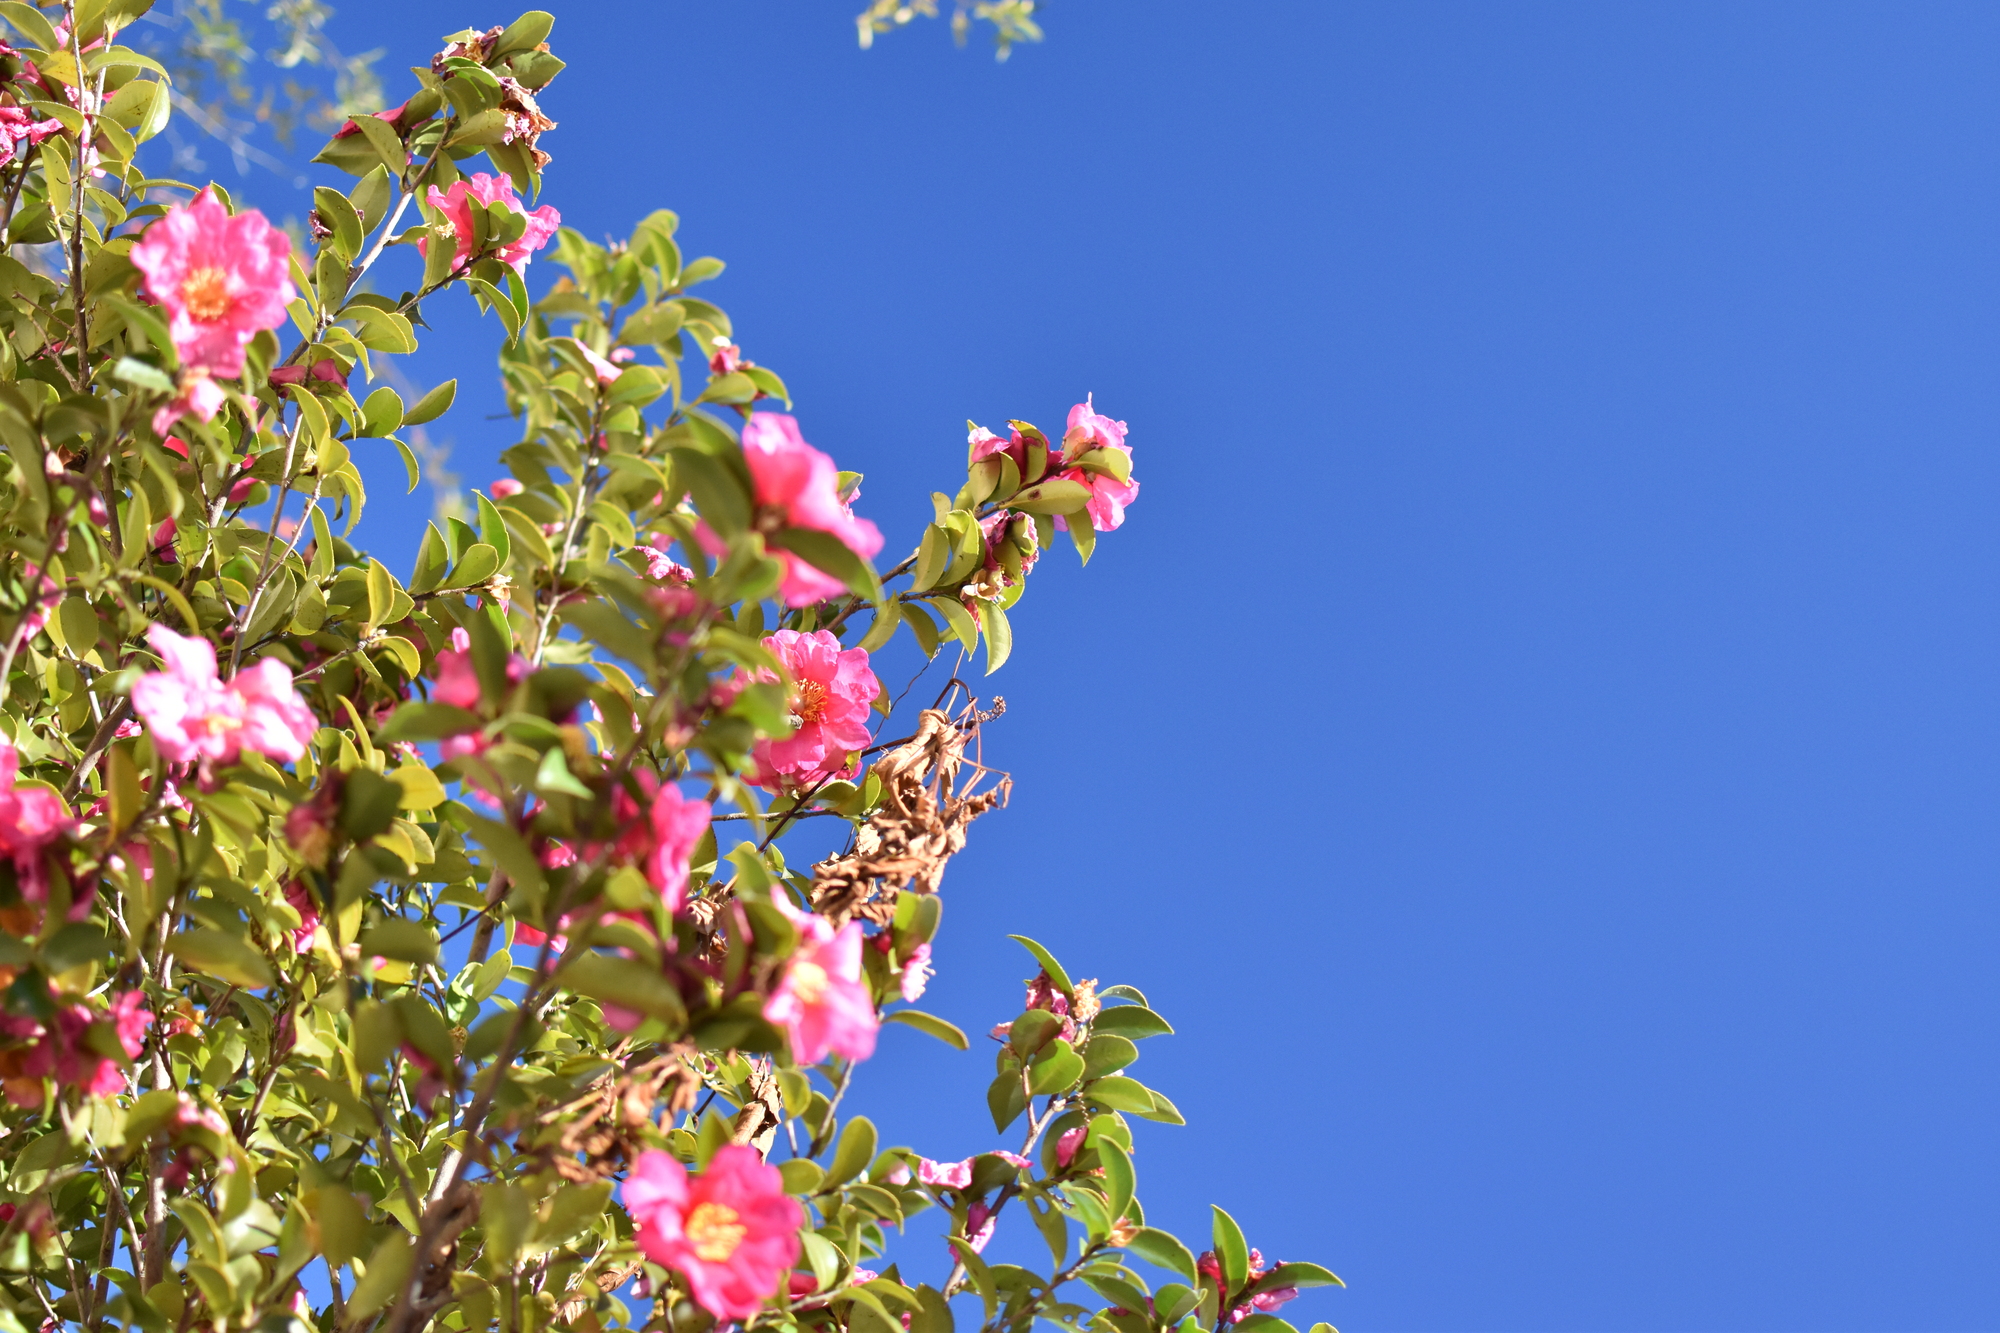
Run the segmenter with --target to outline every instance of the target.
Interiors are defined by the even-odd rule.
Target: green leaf
[[[922,592],[934,587],[949,565],[952,554],[952,537],[936,523],[927,526],[919,546],[918,557],[912,576],[912,590]]]
[[[435,961],[438,951],[438,938],[434,929],[420,922],[391,917],[379,921],[362,932],[359,942],[359,949],[363,956],[373,955],[420,964]]]
[[[596,794],[580,782],[569,772],[561,746],[553,746],[544,753],[538,766],[533,785],[542,792],[559,792],[588,800],[593,799]]]
[[[1100,1033],[1091,1038],[1085,1048],[1085,1077],[1093,1079],[1112,1074],[1134,1062],[1138,1057],[1138,1049],[1132,1041],[1122,1036]]]
[[[911,628],[917,639],[919,647],[927,658],[935,657],[939,646],[939,631],[935,622],[921,606],[908,602],[901,602],[897,608],[902,618]]]
[[[1139,1230],[1125,1246],[1130,1252],[1159,1267],[1175,1273],[1191,1284],[1199,1281],[1194,1256],[1186,1246],[1171,1233],[1148,1227]]]
[[[1004,664],[1011,652],[1011,629],[1008,619],[999,604],[992,602],[982,602],[979,613],[988,644],[986,674],[991,675]]]
[[[657,968],[636,960],[584,951],[562,968],[557,981],[590,998],[660,1018],[677,1027],[686,1024],[685,1006],[677,988]]]
[[[939,1017],[915,1009],[903,1009],[884,1015],[884,1021],[905,1024],[936,1038],[962,1051],[968,1049],[969,1043],[966,1034],[956,1026]]]
[[[1012,1068],[1002,1071],[989,1086],[987,1097],[989,1109],[997,1130],[1003,1131],[1027,1108],[1020,1075]]]
[[[848,1122],[841,1134],[825,1179],[820,1188],[822,1193],[829,1192],[859,1175],[875,1159],[877,1136],[873,1123],[865,1117],[857,1116]]]
[[[1019,943],[1031,953],[1043,971],[1047,974],[1054,986],[1066,996],[1074,996],[1074,988],[1066,972],[1049,951],[1037,942],[1023,935],[1010,935],[1009,938]]]
[[[416,350],[417,344],[410,321],[404,316],[370,306],[349,303],[338,315],[341,320],[351,321],[359,326],[358,335],[362,344],[370,349],[393,353],[410,353]],[[373,120],[371,116],[360,120]]]
[[[1165,1019],[1142,1005],[1107,1007],[1092,1021],[1092,1031],[1099,1033],[1116,1033],[1136,1040],[1159,1035],[1171,1035],[1174,1031]]]
[[[947,594],[928,599],[927,604],[939,610],[950,627],[954,635],[968,652],[976,650],[979,632],[976,622],[957,597]]]
[[[403,426],[413,426],[426,424],[440,416],[450,408],[455,398],[456,380],[452,379],[440,384],[422,396],[403,416]]]
[[[53,54],[65,50],[65,45],[57,35],[53,26],[36,8],[20,0],[5,0],[0,6],[0,14],[34,46],[45,52]]]
[[[275,977],[268,962],[259,952],[243,939],[212,927],[198,927],[177,933],[167,941],[167,950],[183,963],[207,974],[244,989],[258,989],[273,984]]]
[[[1066,1042],[1059,1039],[1049,1043],[1031,1067],[1029,1074],[1029,1091],[1035,1095],[1046,1095],[1066,1089],[1081,1077],[1084,1067],[1082,1057]]]
[[[145,362],[127,356],[119,359],[112,367],[110,373],[113,379],[152,391],[172,394],[176,388],[173,378],[164,371]]]
[[[785,1192],[796,1195],[809,1194],[817,1191],[825,1176],[825,1170],[817,1163],[805,1158],[792,1158],[778,1164]]]
[[[351,1319],[360,1320],[379,1309],[400,1293],[407,1281],[412,1262],[413,1237],[399,1228],[392,1228],[377,1245],[367,1262],[367,1272],[347,1299],[346,1308]]]
[[[1212,1206],[1213,1220],[1213,1246],[1222,1274],[1222,1289],[1226,1295],[1235,1293],[1246,1284],[1249,1269],[1248,1246],[1240,1227],[1228,1213],[1218,1206]]]
[[[1105,1139],[1096,1145],[1106,1192],[1106,1212],[1113,1225],[1124,1216],[1131,1203],[1136,1182],[1134,1170],[1129,1157],[1121,1146]]]
[[[413,701],[400,706],[386,724],[374,734],[378,742],[401,740],[422,741],[440,739],[474,729],[480,724],[477,716],[466,709],[436,702]]]
[[[1346,1286],[1340,1278],[1322,1266],[1301,1262],[1278,1264],[1242,1294],[1246,1297],[1285,1287],[1297,1287]]]
[[[1155,1105],[1153,1094],[1136,1080],[1118,1074],[1095,1080],[1084,1087],[1084,1095],[1091,1100],[1111,1109],[1139,1113],[1151,1112]]]
[[[1032,514],[1069,514],[1083,509],[1092,494],[1090,488],[1079,482],[1060,477],[1048,479],[1021,491],[1008,502],[1008,508]]]

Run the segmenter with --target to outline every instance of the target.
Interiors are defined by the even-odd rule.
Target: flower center
[[[233,303],[228,288],[228,276],[224,270],[212,266],[191,270],[182,283],[181,294],[189,315],[197,321],[210,322],[220,319],[228,313]]]
[[[829,986],[829,978],[825,968],[810,960],[800,959],[793,963],[789,975],[791,989],[800,1001],[808,1005],[818,1004]]]
[[[822,718],[828,702],[828,688],[822,683],[808,680],[800,684],[793,710],[801,726],[819,722]]]
[[[244,724],[241,719],[224,713],[214,712],[190,719],[187,724],[188,728],[211,736],[234,731],[242,728]]]
[[[740,1245],[748,1229],[740,1220],[737,1211],[725,1205],[710,1202],[696,1204],[687,1216],[683,1229],[697,1256],[708,1263],[726,1261]]]

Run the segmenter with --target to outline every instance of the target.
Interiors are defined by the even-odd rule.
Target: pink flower
[[[795,731],[788,738],[760,740],[753,749],[753,781],[773,792],[789,786],[809,788],[825,780],[858,773],[857,755],[872,739],[866,727],[871,703],[880,693],[880,686],[869,668],[867,651],[859,648],[843,649],[831,632],[781,630],[761,641],[784,664],[792,686],[788,706]]]
[[[634,348],[622,346],[611,348],[608,354],[610,361],[616,364],[622,364],[635,361],[637,354]]]
[[[1072,406],[1063,443],[1063,460],[1070,463],[1088,450],[1098,448],[1117,450],[1130,460],[1131,450],[1125,442],[1127,424],[1095,413],[1092,399],[1087,397],[1086,403]],[[1113,531],[1124,522],[1124,509],[1138,497],[1139,483],[1135,480],[1120,483],[1111,477],[1077,468],[1062,471],[1061,476],[1085,485],[1092,493],[1085,507],[1094,528],[1099,531]],[[1057,515],[1057,527],[1067,530],[1067,516]]]
[[[451,648],[438,652],[436,680],[430,694],[434,701],[466,709],[475,709],[481,701],[481,687],[471,659],[469,634],[462,627],[453,627],[450,636]]]
[[[1085,1127],[1079,1126],[1066,1131],[1056,1141],[1056,1157],[1059,1168],[1069,1167],[1084,1144],[1089,1130]]]
[[[872,559],[884,541],[874,524],[851,514],[852,495],[843,501],[838,488],[838,471],[831,457],[804,442],[795,419],[785,414],[757,413],[745,423],[742,440],[746,463],[751,474],[761,528],[797,527],[830,533],[864,559]],[[772,552],[787,567],[780,593],[788,606],[804,606],[840,593],[844,584],[789,552]]]
[[[43,139],[62,131],[62,122],[53,118],[36,121],[30,120],[28,113],[18,106],[0,106],[0,156],[12,157],[17,154],[22,144],[39,144]]]
[[[718,336],[715,342],[715,350],[709,360],[709,367],[713,375],[724,375],[735,373],[742,363],[740,347]]]
[[[667,553],[673,539],[664,534],[654,534],[645,546],[634,548],[646,561],[648,578],[684,585],[692,582],[693,570],[673,560]]]
[[[242,374],[244,347],[259,330],[279,328],[287,319],[286,305],[297,296],[289,275],[290,240],[254,210],[231,217],[213,193],[205,189],[188,205],[174,208],[150,227],[130,252],[131,261],[143,273],[145,293],[169,312],[169,334],[184,365],[205,367],[210,374],[233,376]]]
[[[320,917],[315,902],[310,894],[300,882],[294,880],[287,884],[284,891],[285,900],[301,916],[301,925],[286,933],[295,953],[303,954],[310,946],[320,924]]]
[[[0,1056],[0,1077],[8,1100],[18,1106],[38,1106],[42,1100],[41,1080],[52,1078],[61,1086],[77,1088],[89,1096],[109,1096],[125,1090],[125,1075],[118,1061],[98,1053],[88,1041],[92,1027],[105,1027],[129,1059],[142,1051],[145,1030],[153,1021],[140,992],[128,991],[113,999],[107,1012],[100,1014],[83,1002],[57,1008],[52,1030],[25,1016],[0,1017],[0,1033],[29,1044]]]
[[[43,787],[17,787],[18,753],[12,743],[0,737],[0,851],[12,858],[23,897],[35,904],[46,900],[47,876],[44,854],[46,848],[69,830],[71,824],[57,795]]]
[[[825,918],[791,909],[781,898],[775,900],[799,928],[802,938],[780,982],[763,1007],[766,1020],[786,1031],[793,1057],[800,1064],[816,1064],[831,1052],[855,1062],[873,1054],[879,1022],[870,988],[863,975],[861,954],[863,939],[859,921],[851,921],[837,932]]]
[[[653,837],[653,845],[644,857],[643,868],[649,882],[659,890],[669,913],[678,912],[683,904],[688,880],[690,855],[710,826],[712,808],[710,802],[685,798],[676,786],[668,782],[653,797],[647,817]]]
[[[426,201],[436,214],[436,230],[451,237],[456,247],[454,270],[464,270],[478,255],[474,249],[474,233],[471,211],[473,205],[504,204],[508,210],[527,216],[526,232],[518,239],[492,249],[492,256],[522,275],[533,254],[545,246],[560,226],[560,214],[554,207],[545,204],[529,214],[516,199],[511,179],[479,173],[454,183],[446,193],[430,186]],[[418,239],[419,252],[427,252],[427,237]]]
[[[968,1208],[965,1226],[965,1235],[974,1253],[982,1252],[991,1239],[997,1226],[997,1210],[991,1208],[982,1200],[974,1200]]]
[[[572,339],[587,363],[592,369],[601,385],[608,386],[616,382],[623,372],[618,365],[597,353],[580,339]]]
[[[987,1155],[999,1158],[1007,1162],[1018,1169],[1024,1169],[1030,1166],[1030,1162],[1026,1157],[1006,1150],[997,1150]]]
[[[970,1158],[958,1162],[940,1163],[927,1158],[920,1158],[918,1166],[918,1178],[923,1184],[938,1188],[965,1189],[970,1186],[973,1162]]]
[[[636,1243],[648,1258],[683,1275],[693,1300],[720,1320],[749,1320],[780,1288],[799,1256],[798,1231],[805,1221],[802,1207],[785,1192],[780,1173],[746,1144],[720,1146],[703,1174],[691,1175],[675,1157],[657,1150],[642,1151],[622,1189],[623,1202],[636,1224]]]
[[[929,978],[936,973],[930,963],[932,948],[928,943],[918,943],[903,964],[900,980],[900,992],[905,1002],[914,1002],[924,994]]]
[[[510,497],[522,493],[524,487],[522,483],[512,478],[501,478],[493,481],[488,488],[489,495],[496,500]]]
[[[200,758],[222,763],[233,763],[244,748],[287,762],[300,758],[318,723],[293,685],[289,668],[274,659],[262,659],[224,684],[218,679],[214,649],[207,641],[183,636],[157,624],[148,628],[147,639],[165,663],[165,671],[144,674],[132,687],[132,705],[147,726],[161,755],[172,763]]]

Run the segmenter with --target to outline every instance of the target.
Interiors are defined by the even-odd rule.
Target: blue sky
[[[1285,1312],[1358,1330],[1952,1330],[2000,1327],[1996,928],[1996,277],[1996,10],[1980,6],[1051,3],[1046,41],[1001,66],[932,25],[855,50],[849,0],[562,5],[546,200],[594,238],[672,206],[687,249],[730,261],[714,288],[752,357],[788,378],[807,437],[868,477],[864,505],[899,555],[962,465],[965,418],[1055,425],[1085,391],[1130,426],[1143,496],[1085,572],[1059,551],[1034,576],[987,750],[1019,783],[951,872],[933,1008],[973,1031],[1013,1015],[1025,966],[1007,931],[1040,937],[1077,973],[1138,984],[1179,1027],[1133,1070],[1174,1097],[1192,1124],[1140,1135],[1141,1194],[1153,1219],[1199,1236],[1209,1201],[1228,1205],[1265,1253],[1325,1262],[1351,1284]],[[891,1137],[943,1157],[995,1146],[981,1101],[989,1063],[891,1030],[863,1101]],[[506,443],[485,326],[441,310],[414,377],[464,376],[454,463],[477,482]],[[336,38],[418,64],[446,30],[513,17],[430,0],[340,0]],[[427,500],[398,501],[400,465],[375,459],[371,545],[406,565]]]

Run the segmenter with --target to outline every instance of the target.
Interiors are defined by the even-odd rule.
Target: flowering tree
[[[147,0],[36,5],[5,0],[0,377],[5,559],[0,568],[0,729],[0,1088],[0,1329],[520,1330],[742,1326],[948,1333],[957,1317],[996,1331],[1046,1321],[1099,1333],[1290,1327],[1270,1311],[1333,1275],[1309,1263],[1267,1265],[1220,1209],[1204,1255],[1148,1222],[1135,1191],[1130,1120],[1181,1122],[1170,1100],[1123,1072],[1166,1025],[1136,988],[1077,979],[1036,942],[1023,1012],[993,1029],[989,1116],[1008,1146],[950,1163],[889,1143],[842,1106],[885,1021],[967,1048],[962,1031],[921,1009],[945,866],[1009,784],[980,761],[982,730],[1000,712],[956,680],[910,720],[896,717],[870,662],[904,628],[924,653],[1009,655],[1009,613],[1052,544],[1089,554],[1138,496],[1125,424],[1079,403],[1057,437],[1022,422],[970,434],[965,479],[906,558],[878,573],[881,533],[854,510],[859,479],[807,442],[778,375],[745,357],[724,311],[688,293],[721,265],[681,255],[671,212],[648,216],[621,245],[592,245],[543,204],[550,15],[449,37],[401,105],[343,123],[318,159],[353,181],[317,189],[307,252],[222,191],[147,177],[137,161],[173,108],[161,68],[119,40]],[[410,401],[368,380],[416,342],[422,304],[471,298],[502,327],[501,371],[521,435],[470,519],[432,524],[403,578],[351,542],[367,497],[352,451],[396,436],[451,407],[450,382]],[[1002,1225],[1047,1244],[1046,1268],[984,1258]],[[939,1241],[896,1242],[934,1208]],[[411,289],[388,296],[385,257],[407,268]]]

